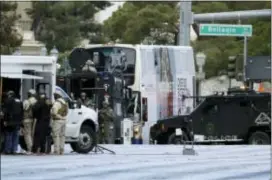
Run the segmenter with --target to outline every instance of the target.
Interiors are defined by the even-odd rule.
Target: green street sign
[[[221,24],[200,24],[199,29],[199,35],[202,36],[228,36],[245,37],[243,36],[251,37],[252,35],[252,25],[239,25]]]

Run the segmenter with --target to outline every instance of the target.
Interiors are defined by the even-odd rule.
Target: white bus
[[[133,115],[135,123],[139,122],[142,126],[141,131],[144,144],[145,143],[149,143],[149,132],[150,128],[157,120],[171,116],[180,115],[190,112],[193,108],[193,100],[183,99],[183,95],[193,95],[195,92],[194,80],[195,76],[195,70],[194,55],[192,47],[186,46],[173,46],[151,45],[112,44],[98,44],[94,45],[88,45],[83,48],[76,48],[71,54],[69,58],[71,67],[82,67],[88,59],[91,59],[94,63],[99,72],[113,71],[117,67],[121,67],[125,81],[125,83],[132,91],[134,96],[133,105],[126,106],[127,113]],[[114,110],[116,114],[120,114],[120,105],[113,104]]]

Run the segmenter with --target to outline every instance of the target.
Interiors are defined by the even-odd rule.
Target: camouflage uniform
[[[27,152],[30,153],[31,153],[33,144],[33,125],[34,121],[33,116],[33,112],[32,107],[36,104],[37,100],[34,96],[36,92],[34,91],[36,90],[29,90],[29,98],[23,102],[24,113],[23,128],[24,139],[27,147]]]
[[[57,154],[63,154],[64,152],[65,139],[66,121],[66,117],[68,113],[68,106],[64,99],[60,97],[55,99],[57,100],[55,101],[51,110],[52,122],[52,134],[54,145],[54,153]]]
[[[107,102],[103,102],[103,107],[99,112],[99,139],[100,143],[104,143],[108,144],[109,143],[113,143],[113,138],[114,140],[113,133],[114,123],[113,125],[114,118],[114,114],[113,110],[112,110]]]

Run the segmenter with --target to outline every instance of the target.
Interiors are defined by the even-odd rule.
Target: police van
[[[54,91],[60,92],[69,105],[69,112],[67,117],[66,130],[65,137],[66,135],[66,143],[70,144],[73,150],[79,153],[87,153],[91,151],[94,147],[96,138],[96,132],[98,131],[98,127],[97,112],[93,109],[88,108],[74,101],[69,97],[65,91],[56,85],[56,72],[57,66],[56,57],[50,56],[15,56],[1,55],[1,85],[0,89],[1,97],[3,96],[3,92],[7,92],[9,90],[15,91],[16,95],[19,96],[22,101],[27,98],[27,91],[30,89],[35,89],[38,93],[45,92],[54,102],[53,95]],[[20,139],[20,144],[23,149],[25,149],[25,144],[24,139],[22,136]],[[1,105],[3,100],[1,99]],[[5,137],[1,135],[1,138]],[[3,142],[3,138],[1,141]]]

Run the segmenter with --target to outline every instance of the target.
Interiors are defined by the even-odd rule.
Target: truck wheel
[[[188,138],[186,134],[185,135],[183,131],[183,134],[180,136],[176,136],[175,132],[171,134],[168,139],[168,144],[184,144],[184,141],[188,141]]]
[[[73,151],[77,152],[78,153],[86,154],[90,152],[94,148],[96,137],[96,135],[94,131],[91,127],[87,125],[83,125],[81,128],[79,137],[79,141],[78,142],[74,142],[70,144]]]
[[[268,134],[264,132],[259,131],[255,131],[257,132],[252,133],[248,141],[250,143],[248,144],[262,145],[266,145],[270,144],[270,138]]]

